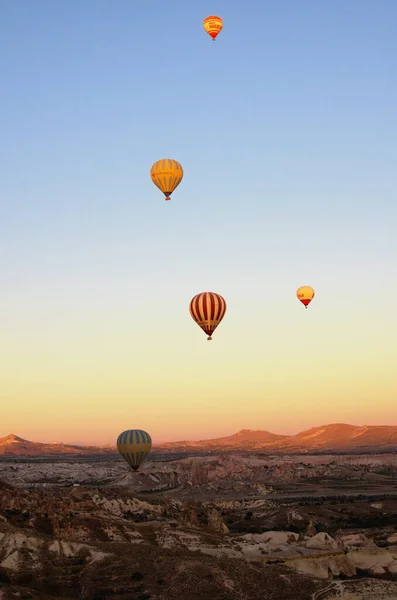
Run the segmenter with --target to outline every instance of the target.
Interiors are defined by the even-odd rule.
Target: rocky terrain
[[[132,600],[227,599],[252,600],[327,600],[341,598],[377,600],[397,598],[397,456],[393,454],[302,456],[273,456],[228,454],[204,457],[189,456],[181,460],[148,461],[139,473],[131,473],[123,460],[111,456],[101,457],[28,458],[17,457],[0,460],[0,599],[40,599]]]
[[[264,455],[229,453],[216,456],[188,456],[182,459],[147,460],[134,476],[133,483],[134,490],[140,492],[163,492],[174,494],[181,498],[190,497],[205,499],[220,495],[225,498],[266,496],[270,499],[297,500],[301,498],[316,500],[334,499],[341,495],[354,497],[378,495],[397,497],[397,454],[392,454],[332,455]],[[107,485],[130,487],[132,482],[125,462],[116,453],[104,456],[48,457],[35,458],[17,457],[0,458],[0,479],[14,486],[47,488],[55,486],[76,485]]]

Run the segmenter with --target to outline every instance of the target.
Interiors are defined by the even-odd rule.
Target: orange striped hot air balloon
[[[178,161],[171,159],[163,159],[154,163],[151,168],[150,175],[153,182],[165,195],[165,200],[169,200],[172,193],[180,183],[183,177],[183,169]]]
[[[211,292],[205,292],[195,295],[190,303],[189,310],[193,319],[208,336],[208,340],[212,340],[212,335],[215,330],[222,320],[226,311],[226,303],[223,297],[218,294]]]
[[[313,288],[309,286],[302,286],[296,291],[297,298],[301,301],[303,305],[307,308],[309,304],[315,296],[315,292]]]
[[[218,16],[208,16],[203,22],[203,26],[205,30],[211,37],[214,42],[217,36],[223,28],[223,23],[222,19]]]

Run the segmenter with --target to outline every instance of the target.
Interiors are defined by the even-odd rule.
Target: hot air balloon
[[[297,298],[303,303],[306,309],[312,300],[314,298],[315,292],[313,288],[309,286],[301,286],[303,287],[299,287],[296,293]]]
[[[126,430],[119,435],[117,441],[117,448],[119,452],[132,468],[134,470],[138,470],[142,462],[150,451],[152,446],[152,441],[150,436],[147,432],[137,429],[135,430]]]
[[[214,42],[217,36],[223,28],[223,23],[222,19],[218,16],[208,16],[203,22],[203,26],[205,30],[211,37]]]
[[[223,297],[218,294],[211,292],[205,292],[194,296],[190,303],[189,309],[192,317],[199,326],[208,336],[208,340],[212,340],[212,335],[215,330],[222,320],[226,311],[226,303]]]
[[[154,163],[150,171],[150,175],[153,182],[165,195],[165,200],[169,200],[172,193],[180,183],[183,177],[183,169],[179,162],[172,159],[163,159]]]

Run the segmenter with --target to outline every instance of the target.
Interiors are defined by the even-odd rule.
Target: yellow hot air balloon
[[[165,195],[165,200],[169,200],[172,193],[181,182],[183,177],[183,169],[178,161],[171,159],[163,159],[154,163],[150,171],[150,175],[153,182]]]
[[[301,301],[303,305],[307,308],[309,304],[315,296],[315,292],[313,288],[309,286],[303,286],[299,287],[296,293],[297,298]]]
[[[119,452],[129,464],[133,470],[138,470],[140,465],[150,451],[152,446],[152,441],[150,436],[146,431],[135,429],[137,430],[126,430],[119,435],[117,441],[117,448]]]
[[[218,16],[212,15],[205,18],[203,22],[203,26],[205,30],[211,37],[214,42],[217,36],[223,28],[223,23],[222,19]]]

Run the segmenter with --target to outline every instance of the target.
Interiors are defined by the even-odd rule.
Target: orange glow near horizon
[[[241,429],[263,429],[276,433],[291,434],[327,423],[340,422],[355,424],[395,424],[395,340],[388,337],[381,314],[375,315],[366,329],[362,329],[360,311],[350,310],[348,319],[328,301],[313,303],[306,312],[294,297],[287,314],[281,314],[286,307],[282,305],[273,313],[271,323],[248,316],[246,332],[239,331],[238,321],[243,302],[239,302],[216,330],[213,341],[209,342],[187,313],[173,314],[168,324],[155,314],[149,331],[143,324],[128,324],[121,318],[106,325],[93,309],[72,326],[70,320],[58,321],[46,313],[48,326],[25,333],[27,325],[21,315],[15,315],[12,331],[3,332],[3,351],[0,357],[3,367],[1,436],[12,433],[33,441],[91,444],[112,444],[121,431],[131,428],[142,428],[150,433],[154,442],[205,439],[233,434]]]

